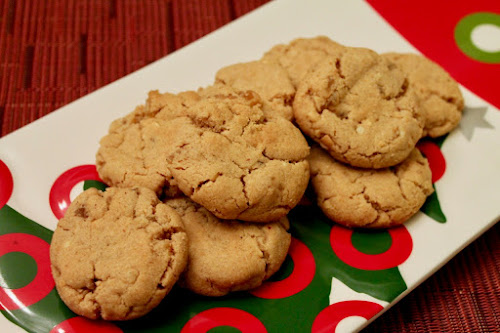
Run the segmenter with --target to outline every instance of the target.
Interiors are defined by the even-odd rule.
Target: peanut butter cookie
[[[202,295],[211,296],[221,296],[233,291],[248,290],[259,286],[279,269],[286,257],[291,240],[291,236],[287,231],[289,227],[287,218],[283,217],[278,221],[265,224],[243,222],[235,220],[221,220],[199,205],[187,198],[177,198],[165,200],[166,204],[174,208],[182,217],[189,240],[189,255],[188,266],[179,281],[180,285]]]
[[[407,74],[409,82],[408,89],[414,92],[420,100],[420,105],[425,121],[424,136],[437,137],[444,135],[454,129],[460,122],[464,105],[464,100],[459,88],[458,84],[445,70],[437,64],[423,56],[415,54],[408,54],[389,53],[381,55],[397,65],[401,70]]]
[[[319,36],[311,38],[300,38],[293,40],[288,44],[280,44],[275,46],[265,53],[261,60],[266,63],[277,63],[287,71],[293,85],[297,87],[309,70],[324,59],[327,55],[336,55],[342,52],[346,48],[342,45],[337,43],[325,36]]]
[[[264,115],[262,99],[253,91],[241,92],[224,85],[216,85],[199,91],[202,98],[198,103],[185,110],[185,115],[162,124],[158,122],[156,126],[162,127],[161,137],[155,137],[167,150],[166,160],[173,176],[182,192],[220,218],[259,222],[274,221],[286,215],[300,200],[307,186],[309,177],[309,166],[305,159],[309,152],[309,146],[300,131],[290,122],[280,117],[267,119]]]
[[[126,116],[113,122],[110,127],[108,135],[101,139],[100,147],[96,155],[96,165],[98,173],[105,183],[111,186],[126,187],[143,186],[155,191],[158,195],[177,196],[180,192],[166,164],[162,147],[156,144],[154,140],[149,140],[152,134],[144,131],[144,120],[155,118],[168,119],[176,116],[191,104],[197,101],[199,97],[195,92],[186,92],[176,95],[168,93],[160,94],[156,91],[151,91],[145,105],[138,106],[135,110]]]
[[[264,106],[264,110],[268,116],[281,116],[288,120],[292,120],[293,116],[292,104],[295,93],[295,89],[290,80],[287,71],[277,64],[257,61],[235,64],[223,68],[218,71],[216,75],[216,82],[226,84],[240,91],[252,90],[259,94],[263,100]]]
[[[145,188],[108,188],[105,192],[89,189],[78,196],[70,205],[64,217],[59,222],[52,239],[50,254],[53,275],[58,292],[61,298],[71,310],[78,314],[92,319],[119,320],[126,320],[140,317],[156,307],[170,290],[186,266],[188,250],[187,237],[180,217],[175,210],[160,202],[153,191]]]
[[[312,184],[317,195],[317,203],[327,217],[340,224],[350,227],[375,228],[383,228],[399,225],[406,221],[418,211],[425,201],[427,196],[433,192],[430,169],[427,161],[416,148],[411,153],[409,157],[400,164],[393,167],[375,170],[357,168],[346,165],[337,161],[321,148],[316,146],[312,150],[308,159],[311,166],[311,176]]]
[[[310,71],[306,78],[299,85],[293,106],[295,119],[300,128],[338,160],[353,166],[368,168],[383,168],[398,164],[408,156],[422,135],[423,123],[416,97],[407,89],[408,81],[404,73],[393,64],[373,51],[362,48],[348,48],[339,56],[327,58]]]

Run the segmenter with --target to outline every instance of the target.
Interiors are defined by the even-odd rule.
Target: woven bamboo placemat
[[[118,1],[34,0],[28,1],[0,0],[0,132],[3,136],[72,101],[182,47],[268,1],[262,0],[239,1],[235,0],[178,0]],[[365,332],[500,332],[500,226],[496,225],[453,259],[439,271],[367,328]]]

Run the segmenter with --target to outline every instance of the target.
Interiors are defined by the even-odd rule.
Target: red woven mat
[[[26,1],[0,0],[0,123],[1,135],[5,135],[62,106],[139,68],[197,39],[266,2],[262,0],[241,1],[221,0],[214,1],[202,0],[97,1],[39,0]],[[498,224],[467,248],[442,269],[366,329],[371,332],[500,332],[500,228]]]

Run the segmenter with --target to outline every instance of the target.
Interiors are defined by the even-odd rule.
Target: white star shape
[[[460,129],[469,142],[471,140],[473,135],[476,128],[487,128],[492,129],[495,127],[486,120],[484,118],[488,108],[486,105],[482,107],[464,107],[462,118],[460,122]]]

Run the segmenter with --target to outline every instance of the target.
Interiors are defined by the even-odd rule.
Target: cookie
[[[338,162],[320,147],[312,147],[311,153],[308,158],[311,168],[311,182],[316,193],[318,205],[327,217],[338,223],[349,227],[372,228],[385,228],[400,225],[416,213],[424,203],[427,196],[433,192],[430,169],[427,161],[416,148],[411,153],[408,158],[396,166],[377,170],[356,168]]]
[[[180,193],[161,153],[162,147],[149,139],[156,134],[145,131],[143,121],[147,123],[150,118],[168,119],[177,115],[190,105],[198,100],[198,95],[194,92],[186,92],[176,95],[168,93],[160,94],[156,91],[151,91],[145,105],[138,106],[133,112],[113,122],[110,127],[108,135],[101,139],[99,149],[96,155],[96,165],[99,175],[104,182],[110,186],[127,187],[142,186],[155,191],[158,195],[175,196]]]
[[[346,47],[333,41],[329,38],[325,36],[319,36],[312,38],[299,38],[292,41],[288,44],[280,44],[275,46],[264,54],[261,60],[266,63],[277,63],[287,71],[293,85],[297,87],[308,71],[321,61],[328,55],[336,55],[342,52]]]
[[[276,220],[286,215],[300,200],[307,186],[309,177],[309,166],[305,159],[309,152],[309,146],[300,131],[290,122],[280,117],[267,119],[264,115],[262,99],[253,91],[236,91],[226,85],[216,85],[200,90],[201,100],[185,111],[185,115],[164,123],[159,122],[155,125],[162,128],[160,137],[155,138],[162,141],[167,153],[166,159],[172,174],[182,192],[220,218],[259,222],[267,222]]]
[[[423,123],[416,97],[407,89],[408,81],[405,75],[393,64],[373,51],[362,48],[349,48],[340,56],[327,58],[310,71],[297,90],[293,107],[295,119],[300,128],[338,160],[356,167],[371,168],[382,168],[395,165],[403,161],[411,152],[422,135]]]
[[[287,218],[283,217],[278,221],[265,224],[259,223],[250,223],[233,220],[221,220],[199,205],[187,198],[167,199],[166,204],[174,208],[182,218],[189,241],[189,257],[188,266],[179,281],[180,285],[198,294],[209,296],[221,296],[230,292],[253,289],[259,286],[279,269],[286,257],[291,240],[291,235],[287,232],[289,225]]]
[[[464,100],[457,82],[441,67],[437,64],[423,56],[415,54],[408,54],[389,53],[381,55],[394,63],[408,76],[409,84],[408,89],[414,92],[420,100],[420,105],[425,121],[424,136],[437,137],[444,135],[454,129],[460,122],[464,105]]]
[[[53,236],[50,251],[52,272],[58,293],[66,305],[77,314],[93,319],[118,320],[126,320],[140,317],[156,307],[170,290],[186,266],[188,249],[187,237],[180,217],[175,210],[160,202],[153,191],[145,188],[124,189],[120,188],[108,188],[104,193],[92,188],[79,195],[70,205],[64,217],[59,222]]]
[[[293,116],[292,104],[295,93],[295,89],[290,80],[287,71],[277,64],[258,61],[234,64],[220,69],[216,74],[216,82],[228,85],[237,90],[243,91],[250,90],[254,91],[259,94],[263,101],[264,105],[264,110],[267,116],[281,116],[288,120],[292,120]]]
[[[169,119],[175,117],[183,112],[184,109],[189,107],[198,101],[199,101],[200,97],[195,91],[185,91],[177,94],[165,93],[162,94],[155,90],[148,92],[148,97],[145,104],[145,108],[148,115],[163,119]]]

